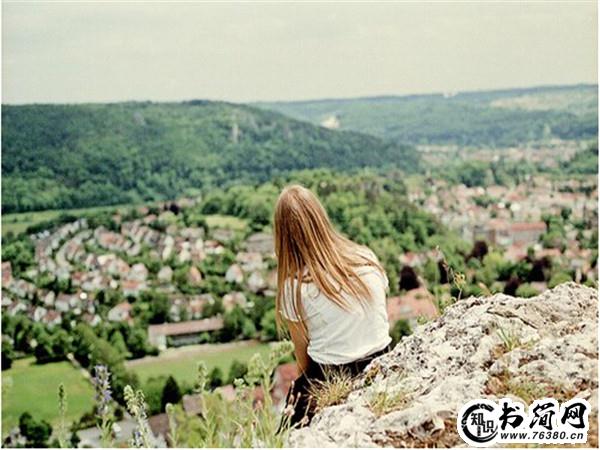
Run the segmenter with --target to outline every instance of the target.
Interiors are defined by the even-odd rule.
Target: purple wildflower
[[[97,405],[97,413],[101,418],[110,412],[109,406],[112,399],[112,396],[110,384],[110,377],[111,375],[107,367],[103,365],[96,365],[94,368],[95,377],[92,379],[96,394],[95,393],[95,398]]]

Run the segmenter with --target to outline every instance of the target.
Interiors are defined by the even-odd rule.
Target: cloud
[[[3,3],[3,99],[4,103],[113,101],[132,99],[168,100],[207,98],[240,101],[416,93],[561,83],[595,82],[597,74],[596,2],[534,3],[206,3]]]

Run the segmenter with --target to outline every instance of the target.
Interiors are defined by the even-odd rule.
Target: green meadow
[[[227,377],[231,363],[236,359],[242,362],[247,362],[256,353],[266,356],[270,350],[268,344],[262,344],[257,342],[243,343],[190,346],[173,349],[169,349],[158,356],[129,361],[126,364],[127,368],[137,374],[142,384],[151,377],[172,375],[180,383],[193,384],[196,378],[198,362],[202,360],[206,363],[209,371],[218,366]]]
[[[77,419],[85,412],[89,411],[94,406],[94,391],[91,384],[80,371],[66,361],[41,365],[36,365],[33,357],[14,361],[12,368],[2,372],[2,436],[7,435],[11,428],[18,424],[19,415],[27,411],[36,419],[43,419],[55,426],[58,420],[58,387],[61,382],[64,384],[67,395],[68,407],[66,415],[67,423]]]
[[[94,406],[94,392],[91,384],[80,371],[66,361],[41,365],[37,365],[32,357],[14,361],[12,368],[2,372],[2,436],[6,436],[12,427],[16,426],[20,415],[27,410],[36,419],[44,419],[56,426],[58,418],[58,387],[61,382],[66,386],[68,408],[66,417],[69,424]],[[246,363],[256,353],[266,356],[269,351],[269,345],[256,342],[242,342],[240,343],[194,346],[169,349],[158,356],[126,362],[127,367],[138,375],[142,386],[151,377],[173,375],[179,383],[193,384],[197,371],[197,364],[202,359],[210,370],[218,366],[227,375],[232,361],[236,359]]]
[[[75,216],[79,216],[87,213],[98,212],[114,209],[122,210],[136,205],[113,205],[76,209],[62,209],[6,214],[2,214],[2,235],[4,236],[11,231],[15,236],[25,231],[29,227],[38,223],[55,219],[62,214],[70,214]],[[228,228],[234,230],[244,230],[247,225],[245,220],[232,216],[214,214],[216,215],[207,215],[205,218],[208,226],[212,228]]]
[[[77,216],[92,212],[99,212],[119,208],[123,208],[134,205],[115,205],[111,206],[104,206],[75,209],[61,209],[38,211],[20,213],[2,214],[2,236],[6,235],[9,231],[16,235],[24,231],[30,226],[46,221],[55,219],[62,214],[69,214]]]

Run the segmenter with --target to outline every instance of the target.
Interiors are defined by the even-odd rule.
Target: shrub
[[[572,281],[572,279],[570,275],[564,272],[558,272],[552,276],[548,283],[548,288],[551,289],[559,285],[560,284],[567,282]]]
[[[534,287],[527,283],[523,284],[521,284],[516,290],[516,296],[519,297],[528,298],[533,297],[538,295],[539,293]]]

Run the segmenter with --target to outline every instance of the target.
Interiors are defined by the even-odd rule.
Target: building
[[[540,237],[540,236],[546,232],[546,224],[543,222],[521,222],[511,224],[509,228],[510,237],[513,244],[520,244],[525,245],[537,243]]]
[[[439,313],[434,301],[433,295],[424,287],[411,290],[400,296],[388,298],[387,309],[390,326],[392,326],[399,320],[407,320],[414,326],[419,318],[424,318],[430,320],[439,317]]]
[[[8,261],[4,262],[3,261],[1,265],[2,279],[2,286],[5,287],[9,285],[12,281],[12,270],[11,263]]]
[[[256,252],[264,254],[270,254],[274,253],[274,245],[273,238],[272,234],[261,232],[255,233],[248,237],[245,243],[246,250],[249,252]]]
[[[108,320],[113,322],[130,321],[131,319],[131,311],[133,307],[129,302],[123,302],[118,304],[111,309],[109,311],[107,315]]]
[[[215,331],[222,329],[224,325],[222,317],[214,317],[208,319],[196,320],[173,323],[168,323],[157,325],[150,325],[148,328],[148,337],[150,344],[155,346],[162,350],[166,349],[168,343],[172,346],[178,346],[198,343],[200,340],[200,333]]]
[[[289,390],[292,384],[300,375],[296,362],[291,362],[280,365],[275,369],[273,387],[271,391],[274,406],[277,408],[283,408]]]

